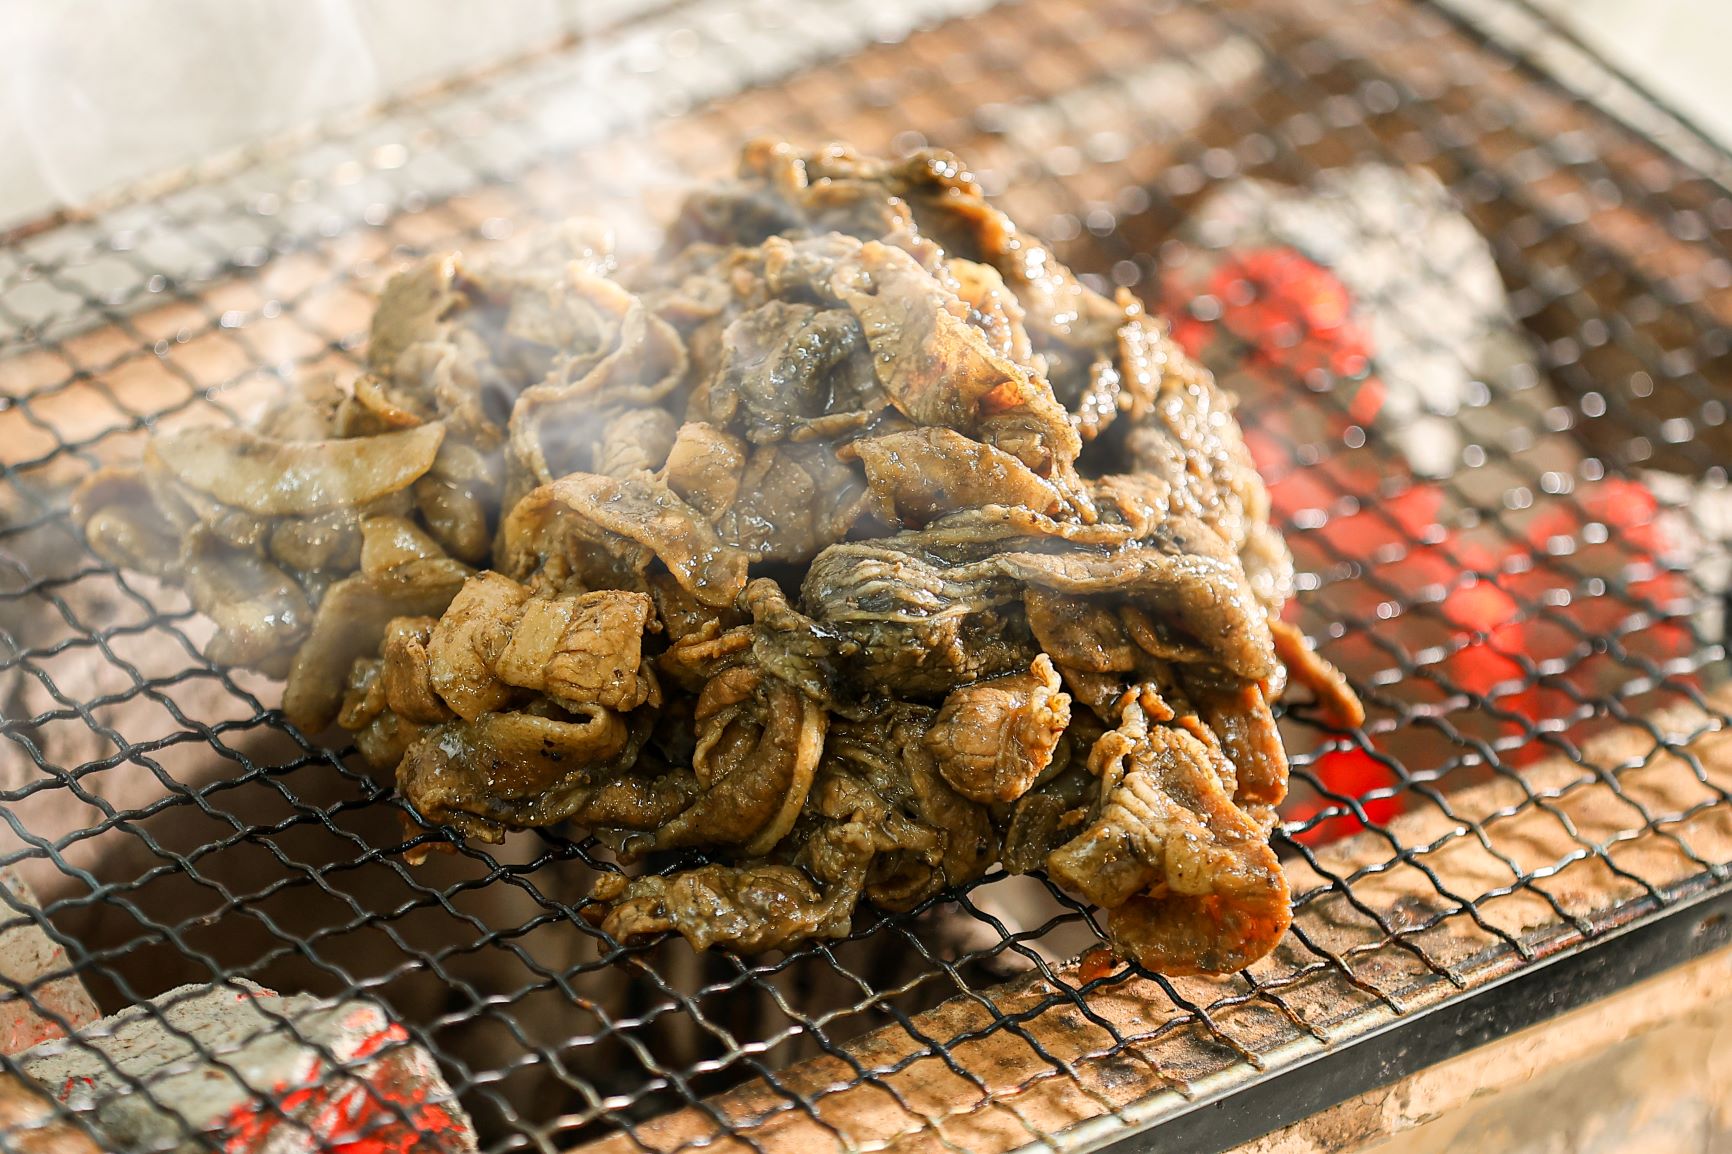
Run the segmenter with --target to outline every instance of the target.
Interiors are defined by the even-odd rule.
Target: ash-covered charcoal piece
[[[87,1024],[99,1016],[94,1003],[71,964],[65,949],[51,938],[33,892],[12,866],[0,866],[0,965],[0,1054],[13,1054]]]
[[[182,1151],[223,1150],[320,1151],[338,1149],[397,1150],[419,1154],[463,1154],[477,1149],[473,1128],[432,1058],[377,1003],[362,1000],[328,1001],[305,995],[283,996],[243,979],[209,987],[184,986],[100,1020],[67,1038],[47,1042],[17,1056],[18,1068],[88,1123],[109,1149]]]
[[[56,1104],[48,1088],[9,1074],[0,1074],[0,1148],[14,1154],[105,1154],[104,1150]]]
[[[1339,721],[1358,719],[1351,688],[1278,619],[1292,586],[1290,556],[1268,525],[1268,501],[1224,393],[1130,294],[1098,295],[988,203],[959,160],[934,151],[894,160],[755,143],[734,179],[692,194],[659,253],[618,261],[578,226],[565,227],[519,267],[430,258],[391,281],[380,303],[364,373],[347,392],[322,383],[276,409],[257,431],[191,432],[135,469],[99,473],[80,495],[79,518],[102,555],[188,585],[196,605],[219,622],[222,657],[289,674],[284,712],[309,731],[338,720],[422,819],[486,841],[515,828],[568,822],[598,836],[628,869],[675,851],[708,859],[680,870],[610,875],[579,909],[623,943],[675,932],[697,946],[761,952],[849,934],[859,903],[908,912],[989,871],[1042,869],[1103,908],[1124,956],[1171,973],[1234,970],[1267,953],[1287,924],[1285,883],[1265,839],[1288,772],[1270,705],[1293,673]]]
[[[1463,447],[1459,415],[1483,389],[1510,391],[1529,387],[1534,374],[1532,350],[1510,301],[1493,247],[1434,172],[1420,166],[1403,168],[1368,162],[1320,170],[1308,185],[1289,187],[1247,177],[1224,182],[1192,208],[1179,231],[1194,259],[1168,273],[1165,293],[1176,315],[1204,293],[1231,302],[1213,323],[1186,316],[1180,331],[1189,349],[1227,376],[1273,376],[1277,385],[1322,372],[1344,391],[1342,418],[1381,426],[1416,474],[1444,478],[1456,469]]]

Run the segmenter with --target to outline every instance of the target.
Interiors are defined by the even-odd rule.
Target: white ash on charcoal
[[[1418,474],[1435,478],[1455,470],[1464,441],[1457,414],[1481,401],[1486,389],[1504,390],[1530,386],[1536,378],[1528,343],[1513,315],[1491,248],[1435,176],[1425,169],[1363,164],[1324,172],[1309,187],[1293,188],[1253,179],[1235,180],[1208,196],[1186,222],[1180,237],[1208,253],[1202,268],[1185,267],[1179,275],[1188,291],[1208,291],[1208,273],[1239,255],[1272,249],[1290,249],[1329,271],[1350,294],[1353,319],[1363,331],[1372,373],[1381,380],[1384,396],[1376,418]],[[1202,357],[1218,373],[1228,377],[1237,369],[1232,348]]]
[[[1705,641],[1724,642],[1729,599],[1732,595],[1732,490],[1724,481],[1718,482],[1651,470],[1641,476],[1660,504],[1657,521],[1669,550],[1659,559],[1680,572],[1687,572],[1701,594],[1701,605],[1694,625]]]
[[[377,1004],[359,1000],[332,1002],[301,995],[284,997],[251,982],[205,987],[184,986],[95,1023],[71,1037],[49,1042],[18,1056],[19,1066],[72,1110],[89,1118],[105,1142],[118,1149],[201,1150],[213,1142],[219,1149],[278,1153],[346,1148],[441,1154],[475,1149],[474,1131],[431,1058]]]
[[[99,1012],[72,967],[65,948],[46,933],[32,892],[20,876],[10,867],[0,867],[0,1053],[11,1054],[63,1035],[67,1029],[77,1029],[96,1019]]]
[[[8,1075],[0,1074],[0,1149],[12,1154],[102,1154],[101,1148],[75,1123],[67,1118],[45,1087]]]

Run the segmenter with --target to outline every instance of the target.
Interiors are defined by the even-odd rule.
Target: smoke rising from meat
[[[671,874],[609,875],[583,911],[620,940],[674,930],[696,945],[759,951],[847,933],[857,903],[906,910],[991,868],[1041,869],[1105,908],[1116,948],[1166,973],[1236,970],[1270,950],[1288,923],[1286,882],[1266,840],[1287,770],[1269,706],[1291,672],[1351,723],[1358,705],[1334,673],[1277,623],[1292,573],[1226,396],[1127,292],[1112,301],[1089,289],[987,202],[959,160],[936,151],[892,161],[759,142],[745,149],[738,178],[691,194],[653,257],[621,261],[595,233],[573,224],[544,239],[523,262],[471,268],[455,255],[431,258],[391,280],[375,313],[365,373],[348,388],[313,382],[250,430],[194,430],[153,445],[139,466],[104,471],[82,489],[75,511],[94,549],[111,560],[178,581],[219,628],[211,656],[286,677],[284,712],[308,732],[340,722],[422,816],[482,840],[565,820],[595,833],[629,865],[658,850],[700,851],[709,862]]]

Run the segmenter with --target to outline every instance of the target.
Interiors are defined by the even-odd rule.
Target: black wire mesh
[[[490,1149],[566,1147],[597,1139],[657,1151],[733,1136],[750,1148],[931,1141],[964,1149],[1012,1149],[1101,1115],[1131,1125],[1130,1103],[1223,1071],[1260,1071],[1294,1038],[1325,1044],[1727,879],[1732,776],[1691,744],[1721,727],[1723,551],[1711,523],[1725,486],[1730,197],[1711,176],[1599,113],[1437,8],[1397,0],[1057,3],[860,5],[815,11],[699,3],[657,8],[501,69],[113,199],[88,216],[13,235],[0,253],[0,859],[36,886],[40,910],[8,896],[10,922],[44,925],[67,962],[2,999],[28,1000],[69,971],[111,1012],[185,983],[238,983],[385,1003],[438,1062]],[[135,457],[147,434],[193,421],[240,420],[304,373],[353,373],[374,290],[388,272],[427,250],[511,245],[536,221],[595,212],[629,229],[670,208],[687,180],[726,168],[740,140],[763,133],[885,151],[930,143],[957,149],[1010,211],[1094,281],[1175,303],[1234,387],[1302,575],[1297,622],[1350,674],[1371,710],[1363,728],[1344,733],[1297,705],[1282,717],[1297,785],[1279,841],[1295,883],[1298,924],[1275,957],[1232,979],[1177,981],[1065,963],[1097,941],[1094,913],[1040,878],[990,877],[904,916],[864,912],[851,938],[761,960],[604,941],[575,905],[601,863],[590,844],[548,830],[406,866],[403,816],[389,789],[276,714],[277,685],[202,657],[209,630],[177,592],[97,562],[67,521],[66,491],[99,463]],[[1309,317],[1193,224],[1216,190],[1246,178],[1300,191],[1366,162],[1430,170],[1491,247],[1520,357],[1495,379],[1468,358],[1494,331],[1428,349],[1466,382],[1457,400],[1432,403],[1454,437],[1445,469],[1415,473],[1399,422],[1371,418],[1380,365],[1306,361]],[[1424,259],[1402,274],[1450,294],[1462,269]],[[173,1140],[231,1149],[190,1119]],[[1425,345],[1426,317],[1404,316],[1399,337]],[[1228,314],[1254,305],[1264,328],[1233,327]]]

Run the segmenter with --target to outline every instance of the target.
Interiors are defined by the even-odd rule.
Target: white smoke
[[[348,0],[308,0],[292,5],[231,4],[221,0],[162,0],[149,4],[102,0],[66,5],[13,0],[1,7],[9,58],[4,93],[13,126],[42,185],[62,204],[79,204],[120,183],[216,154],[270,130],[304,122],[331,110],[370,101],[378,96],[378,72]]]

